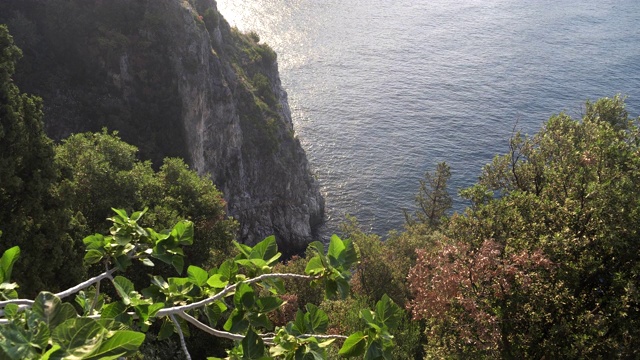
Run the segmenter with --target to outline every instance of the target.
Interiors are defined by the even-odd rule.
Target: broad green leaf
[[[245,267],[249,269],[261,270],[265,269],[264,270],[268,269],[268,265],[266,261],[261,259],[239,259],[235,261],[237,264]]]
[[[308,247],[309,248],[313,250],[317,253],[320,254],[324,254],[324,246],[321,242],[317,241],[313,241],[315,242],[310,243]]]
[[[210,287],[218,289],[221,289],[227,286],[228,282],[229,281],[222,281],[223,275],[221,274],[213,274],[206,282]]]
[[[11,275],[13,266],[16,261],[20,255],[20,249],[17,245],[6,250],[5,251],[0,259],[0,283],[6,282],[10,282]]]
[[[309,333],[322,333],[326,331],[328,324],[329,319],[326,313],[313,304],[306,304],[307,313],[305,316],[305,331]]]
[[[157,313],[159,311],[165,307],[165,304],[161,302],[157,303],[154,303],[149,305],[149,308],[148,313],[149,317],[154,317]]]
[[[251,286],[245,283],[240,283],[236,288],[234,296],[234,303],[236,307],[244,308],[248,308],[252,307],[255,302],[254,292]]]
[[[106,319],[114,319],[125,312],[127,310],[127,306],[125,305],[121,302],[111,302],[113,303],[106,304],[102,309],[101,314],[101,318]]]
[[[105,237],[101,234],[96,233],[96,234],[88,236],[83,239],[83,242],[88,250],[95,250],[104,248],[105,243],[104,238]]]
[[[77,313],[71,304],[62,302],[56,295],[48,292],[40,292],[36,298],[32,309],[33,313],[37,315],[40,320],[46,323],[50,330],[54,330],[58,325],[69,319],[77,317]]]
[[[137,211],[132,214],[130,218],[134,221],[138,221],[148,210],[148,207],[145,207],[145,209],[141,211]]]
[[[291,334],[295,335],[299,335],[307,333],[306,329],[305,320],[305,315],[299,308],[296,313],[296,316],[293,323],[292,324],[292,328],[290,332]]]
[[[344,343],[342,347],[339,351],[339,355],[346,357],[350,357],[361,356],[365,351],[367,343],[367,337],[361,332],[356,332],[347,338]]]
[[[252,248],[251,247],[244,244],[239,243],[235,241],[233,241],[234,246],[237,248],[244,257],[245,258],[250,258],[250,254],[252,250]]]
[[[386,294],[376,303],[376,309],[375,313],[378,320],[383,324],[388,327],[393,329],[397,327],[401,320],[402,315],[402,311]]]
[[[131,264],[132,263],[130,258],[126,254],[122,254],[120,255],[119,255],[114,258],[115,264],[118,269],[122,271],[125,271]]]
[[[89,355],[99,347],[107,331],[95,320],[88,318],[74,318],[66,321],[59,325],[52,333],[52,337],[53,344],[58,344],[66,354],[64,358],[80,358]]]
[[[130,295],[135,291],[133,283],[129,280],[121,276],[116,276],[113,281],[114,286],[116,290],[122,299],[124,305],[129,305],[131,302]]]
[[[342,257],[343,266],[345,266],[345,269],[349,268],[351,265],[356,264],[359,260],[359,252],[355,243],[351,239],[347,239],[343,241],[345,248],[343,251],[343,259]]]
[[[374,340],[368,347],[364,357],[365,360],[374,360],[387,359],[383,351],[382,345],[378,340]]]
[[[274,236],[269,236],[254,246],[249,255],[249,259],[259,259],[263,260],[269,264],[273,263],[282,255],[278,253],[276,240]]]
[[[218,305],[220,305],[219,302],[215,302],[215,303],[207,305],[203,309],[208,319],[210,326],[215,327],[222,314],[222,308]]]
[[[314,256],[314,257],[310,259],[305,269],[305,273],[308,275],[312,276],[320,274],[325,270],[325,267],[320,258],[320,256]]]
[[[125,330],[115,331],[115,333],[105,341],[103,341],[99,348],[93,352],[88,357],[84,358],[88,360],[93,359],[114,359],[121,357],[135,354],[145,338],[145,334],[138,332]]]
[[[250,328],[249,330],[244,338],[241,342],[243,351],[243,359],[247,359],[256,360],[263,358],[265,354],[265,349],[263,340]]]
[[[178,273],[178,274],[182,274],[183,269],[184,265],[184,258],[180,255],[174,255],[172,258],[171,263]]]
[[[171,236],[175,238],[179,245],[193,245],[193,238],[194,234],[193,229],[193,223],[186,220],[184,220],[177,223],[173,228],[171,232]]]
[[[336,260],[337,261],[339,261],[341,256],[344,257],[343,252],[345,250],[345,246],[343,242],[338,236],[334,234],[331,238],[327,253],[327,255],[330,259],[332,258]],[[332,264],[333,266],[337,266],[337,264]]]
[[[4,310],[4,315],[7,319],[11,319],[18,315],[19,310],[19,306],[16,304],[10,304],[12,303],[5,305]]]
[[[249,326],[249,321],[245,317],[245,312],[237,308],[232,311],[230,316],[222,327],[226,330],[235,333],[241,333],[247,330]]]
[[[123,209],[110,208],[123,220],[125,220],[129,218],[127,212]]]
[[[41,360],[58,359],[62,358],[63,354],[63,353],[60,346],[56,344],[54,344],[46,353],[42,355]]]
[[[91,249],[87,251],[85,255],[83,261],[84,259],[85,264],[89,265],[94,264],[99,262],[103,257],[104,256],[103,251]]]
[[[31,345],[31,334],[24,329],[13,324],[0,326],[0,337],[3,341],[0,341],[0,347],[3,353],[0,353],[0,358],[5,358],[1,355],[6,355],[6,358],[17,360],[36,358],[37,354],[35,349]]]
[[[238,267],[234,260],[228,259],[221,264],[217,272],[217,273],[222,275],[223,276],[222,280],[228,281],[232,281],[238,272]]]
[[[208,277],[208,272],[201,268],[196,266],[190,265],[187,270],[188,277],[191,282],[200,287],[207,283]]]
[[[249,312],[248,314],[247,312],[247,317],[252,328],[263,328],[268,330],[272,330],[273,329],[273,325],[266,315],[267,314],[254,312]]]
[[[144,258],[139,258],[139,261],[144,265],[150,267],[154,267],[155,265],[149,258],[143,257]]]
[[[360,317],[366,322],[368,326],[373,328],[378,331],[381,330],[381,327],[383,324],[376,320],[372,311],[368,309],[362,309],[360,312]]]
[[[162,323],[157,339],[161,341],[164,340],[168,339],[174,333],[175,327],[172,321],[165,318]]]
[[[350,287],[348,282],[346,279],[342,278],[337,278],[336,281],[338,293],[339,294],[341,299],[346,299],[349,295],[350,291]]]
[[[261,298],[257,298],[257,304],[260,311],[260,312],[267,313],[272,311],[278,308],[283,302],[280,298],[274,297],[265,297]]]

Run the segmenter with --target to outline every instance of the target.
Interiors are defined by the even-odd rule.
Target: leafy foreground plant
[[[153,267],[156,260],[172,265],[180,274],[184,266],[183,246],[193,244],[193,224],[188,221],[180,221],[172,229],[159,232],[139,226],[137,222],[147,210],[129,215],[124,211],[114,209],[113,225],[108,236],[97,234],[85,238],[86,252],[84,259],[86,264],[103,264],[105,272],[60,293],[41,292],[34,300],[18,298],[17,285],[10,282],[11,269],[21,253],[18,247],[9,248],[0,259],[0,336],[0,359],[68,359],[114,359],[135,354],[145,338],[145,333],[155,320],[161,322],[158,338],[163,340],[177,332],[186,358],[190,357],[184,338],[188,330],[187,323],[211,335],[236,341],[235,347],[229,350],[227,359],[327,359],[326,348],[337,339],[345,341],[338,353],[344,357],[363,356],[367,359],[389,359],[394,337],[389,333],[398,323],[402,310],[386,296],[378,302],[375,311],[364,309],[360,314],[366,325],[366,330],[350,335],[320,335],[327,329],[328,316],[312,304],[306,304],[306,312],[298,311],[295,320],[283,327],[274,328],[267,315],[284,304],[278,295],[284,293],[283,278],[299,278],[309,280],[312,285],[323,285],[327,296],[347,297],[351,266],[358,262],[358,254],[352,242],[333,236],[325,254],[323,244],[316,242],[309,245],[316,254],[307,264],[306,275],[287,273],[271,273],[272,267],[280,257],[274,237],[269,237],[253,247],[235,242],[239,255],[208,271],[196,266],[188,266],[187,277],[164,278],[153,275],[150,287],[137,291],[130,280],[115,273],[124,273],[135,261]],[[102,280],[112,283],[118,298],[111,301],[99,291]],[[61,301],[73,295],[77,306]],[[215,328],[222,323],[222,330]]]

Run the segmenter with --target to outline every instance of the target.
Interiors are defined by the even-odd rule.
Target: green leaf
[[[115,332],[111,337],[102,343],[98,349],[92,352],[88,357],[84,358],[88,360],[93,359],[115,359],[121,357],[135,354],[138,349],[144,341],[145,337],[144,333],[126,330],[121,330]]]
[[[295,335],[299,335],[304,334],[308,331],[306,331],[305,319],[305,315],[299,308],[296,313],[296,316],[293,323],[292,324],[291,334]]]
[[[15,359],[15,360],[36,358],[37,354],[35,349],[31,345],[31,334],[23,328],[20,328],[13,324],[0,326],[0,339],[1,337],[0,346],[3,352],[0,352],[0,356],[4,359],[4,355],[11,359]]]
[[[150,267],[154,267],[155,265],[151,260],[145,257],[141,258],[139,258],[139,261],[144,265]]]
[[[193,229],[193,223],[186,220],[184,220],[177,223],[173,228],[171,232],[171,236],[175,238],[179,245],[192,245],[193,243],[194,230]],[[181,272],[181,269],[178,271]]]
[[[350,287],[348,282],[346,279],[342,278],[337,278],[336,281],[338,293],[339,294],[341,299],[346,299],[349,295],[350,291]]]
[[[106,319],[114,319],[118,317],[120,315],[126,312],[127,308],[128,307],[121,302],[114,302],[106,305],[102,308],[101,314],[101,318]]]
[[[207,316],[210,326],[215,327],[223,312],[220,302],[215,302],[204,307],[204,311],[206,316]]]
[[[306,304],[307,313],[305,316],[305,332],[310,333],[322,333],[326,331],[328,324],[329,319],[326,313],[313,304]]]
[[[325,267],[320,258],[320,256],[314,256],[314,257],[310,259],[305,269],[305,273],[308,275],[313,276],[320,274],[325,270]]]
[[[262,297],[264,298],[259,298],[257,299],[257,303],[259,310],[263,313],[267,313],[272,311],[278,308],[283,302],[280,298],[276,297]]]
[[[130,295],[135,291],[133,283],[129,280],[121,276],[116,276],[113,281],[114,286],[116,290],[122,299],[124,305],[129,305],[131,302]]]
[[[164,340],[168,339],[174,332],[175,327],[172,321],[165,318],[162,323],[157,339],[161,341]]]
[[[58,359],[62,358],[63,354],[59,345],[55,344],[42,356],[41,360]]]
[[[373,360],[386,359],[385,355],[383,351],[381,343],[377,340],[375,340],[368,347],[364,357],[365,360]]]
[[[249,326],[249,321],[245,317],[245,312],[237,308],[234,309],[229,317],[223,326],[223,328],[227,331],[235,333],[241,333],[245,331]]]
[[[366,322],[368,326],[373,328],[377,331],[381,330],[382,323],[380,323],[374,318],[374,314],[371,310],[367,309],[362,309],[360,312],[360,317]]]
[[[376,317],[381,323],[390,328],[396,328],[399,324],[401,320],[402,315],[402,311],[398,305],[396,304],[385,294],[376,304],[376,309],[375,313]]]
[[[249,269],[258,270],[265,270],[269,268],[267,263],[265,260],[259,259],[240,259],[236,260],[237,264],[245,267]]]
[[[227,286],[228,282],[229,281],[222,281],[223,275],[221,274],[214,274],[208,279],[206,283],[212,288],[221,289]]]
[[[251,308],[255,302],[255,298],[254,291],[251,286],[245,283],[241,283],[236,287],[236,291],[234,295],[234,303],[236,307],[243,308]]]
[[[335,260],[339,260],[342,254],[343,257],[343,251],[345,250],[345,246],[343,242],[338,236],[334,234],[331,238],[328,250],[327,255],[330,259],[332,256]],[[338,265],[333,265],[336,266]]]
[[[103,249],[105,244],[104,237],[103,235],[96,233],[96,234],[88,236],[83,239],[83,242],[86,246],[87,250],[94,250]]]
[[[62,303],[60,299],[54,294],[47,292],[40,292],[36,298],[32,309],[33,313],[42,321],[46,323],[50,330],[54,330],[58,325],[69,319],[77,317],[77,313],[72,305],[68,303]]]
[[[84,263],[88,265],[94,264],[98,262],[102,259],[104,255],[102,251],[91,249],[92,250],[88,250],[84,257]]]
[[[251,328],[249,330],[244,338],[241,342],[243,351],[243,359],[259,360],[265,356],[265,349],[263,340]]]
[[[52,333],[52,337],[53,344],[58,344],[65,353],[65,358],[81,358],[90,354],[97,349],[100,345],[104,336],[107,331],[95,320],[88,318],[74,318],[66,321],[59,325]]]
[[[123,209],[110,208],[113,210],[111,211],[113,211],[119,216],[120,220],[125,220],[129,219],[129,217],[125,210]],[[115,219],[114,220],[115,222]]]
[[[201,268],[196,266],[190,265],[187,270],[188,277],[191,282],[200,287],[201,287],[208,282],[208,272]]]
[[[250,258],[250,254],[252,250],[252,248],[244,244],[239,243],[235,241],[233,241],[234,246],[240,251],[241,255],[244,255],[244,258]]]
[[[145,207],[145,209],[141,211],[137,211],[132,214],[130,218],[132,218],[130,219],[137,222],[148,210],[148,207]]]
[[[125,271],[127,267],[129,267],[132,263],[130,258],[126,254],[122,254],[115,257],[115,264],[118,269],[122,271]]]
[[[182,256],[180,255],[174,255],[172,258],[171,263],[178,273],[181,274],[184,266],[184,260]]]
[[[339,355],[346,357],[353,357],[362,355],[365,351],[367,343],[367,337],[361,332],[356,332],[347,338],[344,343],[342,347],[339,351]]]
[[[345,248],[343,251],[343,255],[342,263],[345,268],[346,269],[350,267],[359,261],[359,252],[354,243],[349,239],[343,241]]]
[[[0,283],[6,282],[10,282],[11,275],[13,266],[16,261],[20,255],[20,249],[17,245],[6,250],[5,251],[0,259]]]
[[[249,259],[259,259],[264,260],[267,264],[271,264],[277,260],[281,255],[278,251],[275,236],[269,236],[254,246],[249,255]]]
[[[217,272],[217,273],[223,275],[222,280],[228,281],[232,281],[238,272],[238,267],[234,260],[228,259],[221,264]]]

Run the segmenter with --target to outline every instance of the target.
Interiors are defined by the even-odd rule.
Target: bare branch
[[[173,314],[171,314],[170,317],[179,335],[181,346],[186,358],[189,360],[191,360],[191,357],[184,339],[184,335],[180,326],[180,325]]]
[[[155,317],[160,317],[172,314],[179,314],[179,312],[183,312],[199,308],[223,298],[235,290],[239,283],[244,283],[249,284],[272,278],[293,278],[311,280],[318,279],[319,277],[298,274],[286,273],[282,274],[278,273],[272,274],[265,274],[240,282],[227,286],[218,293],[211,297],[190,304],[159,310]]]

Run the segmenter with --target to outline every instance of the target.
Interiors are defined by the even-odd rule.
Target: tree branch
[[[179,335],[181,346],[186,358],[189,360],[191,360],[191,357],[186,344],[184,337],[184,335],[180,326],[180,325],[173,314],[169,316],[174,324]]]
[[[306,275],[287,273],[282,274],[280,273],[275,273],[271,274],[265,274],[240,282],[227,286],[215,295],[197,302],[181,306],[159,310],[155,317],[160,317],[187,311],[202,307],[206,305],[221,299],[231,292],[235,290],[237,286],[241,283],[249,284],[272,278],[293,278],[311,280],[317,279],[320,277]]]

